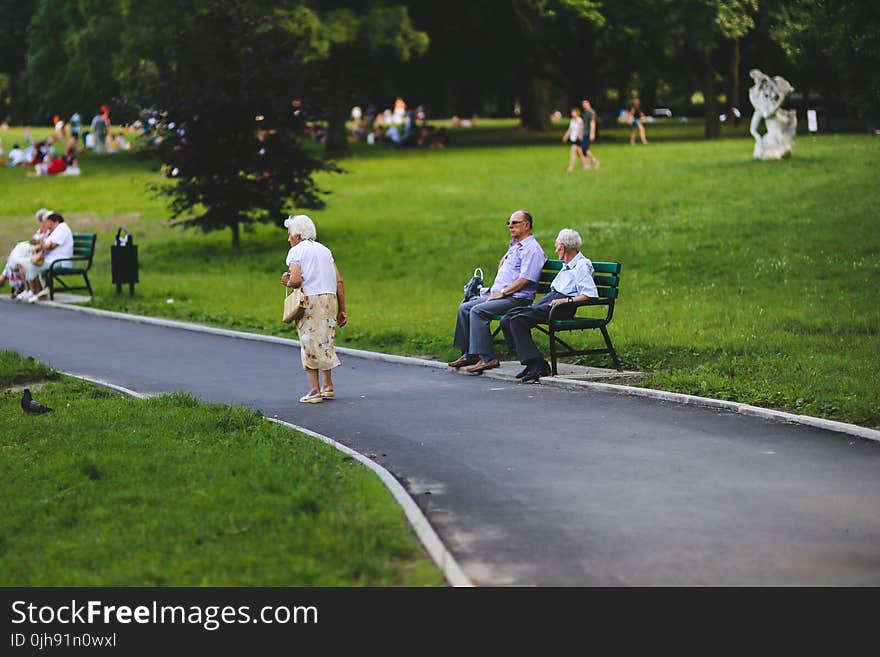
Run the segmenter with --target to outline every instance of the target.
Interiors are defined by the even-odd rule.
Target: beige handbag
[[[306,298],[301,288],[302,287],[292,288],[287,287],[283,307],[283,312],[282,321],[288,324],[297,320],[302,314],[306,306]]]

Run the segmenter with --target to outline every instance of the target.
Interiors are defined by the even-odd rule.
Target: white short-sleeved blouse
[[[330,293],[335,294],[337,290],[337,283],[336,270],[332,252],[325,246],[313,240],[303,240],[289,250],[286,260],[288,268],[292,262],[296,262],[301,269],[303,281],[302,286],[303,293],[307,296]]]

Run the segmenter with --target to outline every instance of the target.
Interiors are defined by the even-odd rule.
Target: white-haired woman
[[[25,290],[24,271],[29,263],[35,245],[40,244],[43,238],[49,234],[45,219],[52,211],[41,207],[35,214],[38,225],[38,230],[29,241],[17,243],[10,253],[6,265],[0,274],[0,288],[8,281],[12,289],[12,298],[16,298]]]
[[[340,362],[335,352],[334,345],[336,327],[344,326],[347,321],[342,277],[328,248],[316,241],[316,229],[312,220],[306,215],[294,215],[285,220],[290,246],[286,261],[289,270],[282,275],[281,282],[287,287],[302,288],[307,304],[303,313],[296,323],[301,347],[301,358],[310,386],[309,392],[298,400],[303,403],[317,403],[335,396],[331,372]]]

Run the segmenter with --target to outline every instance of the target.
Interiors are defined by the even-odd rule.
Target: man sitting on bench
[[[502,258],[488,297],[478,297],[461,303],[458,310],[453,344],[462,351],[462,356],[447,365],[456,369],[469,365],[466,371],[472,374],[480,374],[485,370],[500,367],[500,361],[495,354],[490,325],[493,318],[514,308],[528,306],[535,297],[546,256],[533,234],[533,220],[531,214],[524,210],[517,210],[508,218],[507,225],[511,240],[507,253]]]
[[[538,324],[548,322],[552,307],[599,297],[593,278],[594,269],[590,260],[581,254],[582,238],[575,230],[565,228],[560,231],[555,241],[555,251],[564,264],[552,282],[550,291],[537,303],[530,306],[510,309],[502,318],[500,322],[508,347],[515,349],[520,361],[525,367],[517,376],[523,383],[537,382],[541,376],[550,375],[551,368],[538,349],[531,335],[531,329]],[[569,319],[574,316],[576,309],[573,305],[570,310],[564,307],[554,311],[554,319]]]

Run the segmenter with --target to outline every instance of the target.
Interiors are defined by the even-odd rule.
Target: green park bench
[[[87,274],[92,265],[97,235],[93,234],[74,234],[74,249],[72,257],[58,259],[51,264],[47,274],[50,293],[50,299],[54,299],[57,284],[62,290],[69,291],[87,289],[90,296],[94,296]],[[62,278],[66,276],[79,276],[80,274],[83,278],[86,285],[74,287],[67,284]]]
[[[552,309],[547,324],[538,324],[536,328],[549,337],[549,342],[552,374],[557,375],[557,361],[559,357],[568,356],[602,354],[606,353],[610,355],[616,369],[621,371],[622,367],[606,327],[612,320],[615,302],[619,294],[619,286],[621,266],[619,262],[593,262],[595,283],[600,297],[575,303],[577,313],[583,307],[605,306],[607,309],[603,317],[575,316],[570,319],[553,319],[556,308]],[[576,349],[559,337],[559,333],[595,329],[601,331],[606,348]],[[542,295],[548,292],[552,281],[564,264],[561,260],[547,260],[543,267],[538,285],[538,294]],[[500,333],[500,325],[493,332],[494,338]],[[498,322],[502,317],[498,315],[493,318]]]

